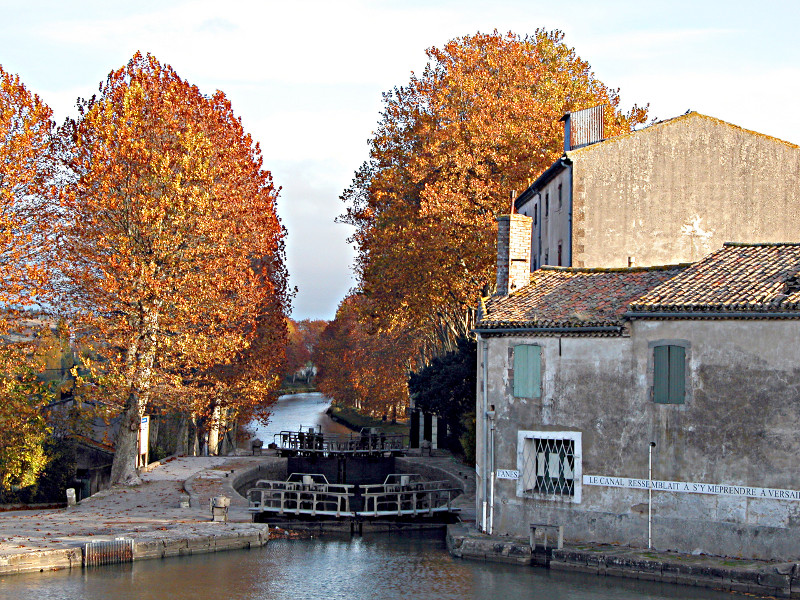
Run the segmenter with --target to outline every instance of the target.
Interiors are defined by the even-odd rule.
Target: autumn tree
[[[371,335],[360,319],[360,304],[364,298],[355,295],[344,299],[340,305],[334,320],[330,322],[322,333],[312,359],[318,370],[316,382],[319,390],[334,400],[336,404],[353,408],[365,414],[378,417],[387,416],[395,418],[404,416],[408,403],[408,392],[406,377],[416,351],[413,340],[401,334]]]
[[[52,207],[54,166],[51,150],[53,124],[49,107],[23,85],[18,76],[8,74],[0,66],[0,485],[27,485],[33,482],[46,462],[42,447],[47,435],[47,427],[41,411],[48,398],[36,370],[36,331],[42,323],[33,318],[33,313],[41,310],[40,297],[48,281],[47,251],[53,239],[54,223]]]
[[[95,97],[78,102],[79,118],[67,121],[60,131],[70,177],[62,195],[63,233],[58,251],[61,258],[61,302],[70,315],[77,339],[98,357],[87,365],[102,384],[96,388],[106,401],[117,403],[124,417],[116,441],[112,482],[136,481],[135,467],[139,421],[148,405],[193,412],[210,421],[221,410],[251,409],[268,403],[279,384],[285,344],[285,317],[288,307],[282,228],[276,213],[277,194],[268,171],[264,171],[259,147],[244,130],[222,91],[206,96],[152,56],[136,54],[126,66],[110,73]]]
[[[319,341],[321,334],[327,325],[327,321],[321,320],[304,319],[300,321],[289,319],[287,323],[288,329],[288,341],[286,353],[287,374],[293,381],[298,373],[302,371],[308,371],[312,362],[312,355]]]
[[[597,79],[586,62],[564,43],[562,32],[538,30],[531,36],[495,33],[466,36],[427,50],[429,61],[421,76],[412,75],[409,83],[384,94],[383,115],[369,145],[370,155],[342,197],[347,206],[341,220],[356,227],[353,239],[357,246],[356,270],[361,291],[365,297],[363,317],[382,330],[411,329],[435,354],[454,349],[455,340],[469,332],[478,295],[494,287],[496,216],[508,212],[510,191],[521,191],[560,155],[564,143],[559,118],[567,112],[606,103],[606,135],[624,133],[646,118],[646,110],[636,107],[623,114],[617,92]]]

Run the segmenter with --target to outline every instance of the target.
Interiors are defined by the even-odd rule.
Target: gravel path
[[[250,516],[246,509],[247,501],[234,492],[231,483],[238,473],[251,469],[263,461],[275,460],[265,457],[183,457],[168,459],[141,476],[143,484],[135,486],[116,486],[85,499],[76,506],[64,509],[46,509],[0,512],[0,557],[33,551],[81,546],[89,541],[111,539],[118,536],[156,534],[166,537],[184,535],[205,529],[210,520],[209,498],[224,494],[232,499],[229,520],[233,522],[250,522]],[[190,498],[190,506],[182,509],[180,501]]]

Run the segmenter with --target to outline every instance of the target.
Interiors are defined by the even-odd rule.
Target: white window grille
[[[517,496],[579,503],[581,499],[581,482],[582,478],[581,459],[581,433],[572,431],[518,431],[518,445],[517,464],[520,475],[517,485]]]

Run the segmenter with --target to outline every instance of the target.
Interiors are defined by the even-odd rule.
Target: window
[[[537,225],[538,209],[538,205],[534,205],[533,224],[533,225]]]
[[[544,217],[547,217],[549,214],[549,193],[548,191],[545,195]]]
[[[562,266],[562,242],[560,241],[558,242],[557,251],[557,255],[558,259],[557,264],[558,266]]]
[[[524,398],[541,398],[541,347],[536,345],[518,345],[514,347],[513,367],[514,373],[514,396]]]
[[[684,404],[685,400],[686,358],[686,348],[682,345],[662,344],[653,346],[653,402],[663,404]]]
[[[562,208],[563,201],[562,200],[562,184],[559,183],[558,188],[558,210],[560,211]]]
[[[517,495],[523,497],[544,497],[548,499],[565,500],[578,503],[581,499],[581,433],[570,431],[563,432],[521,431],[518,434],[518,447],[517,460],[520,476],[517,486]]]

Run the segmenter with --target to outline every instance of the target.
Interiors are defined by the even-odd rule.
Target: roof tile
[[[506,296],[495,296],[486,300],[483,306],[483,316],[477,327],[489,329],[553,327],[574,327],[621,326],[629,303],[684,270],[687,265],[674,265],[665,267],[610,269],[543,267],[531,274],[530,284]]]
[[[695,311],[716,312],[745,311],[750,312],[786,312],[800,310],[800,290],[791,285],[800,270],[800,243],[770,244],[752,244],[726,243],[722,248],[689,267],[679,274],[651,290],[631,303],[630,309],[637,312],[658,311],[691,312]]]

